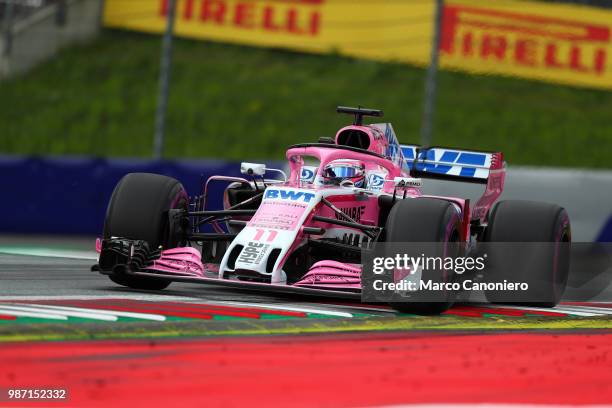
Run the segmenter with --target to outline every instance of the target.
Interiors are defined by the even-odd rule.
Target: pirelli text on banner
[[[508,74],[571,84],[599,87],[612,87],[611,57],[612,51],[612,12],[573,6],[541,5],[537,8],[511,7],[502,8],[494,2],[484,7],[482,2],[472,2],[478,6],[450,2],[444,9],[443,28],[440,48],[443,63],[448,67],[471,70],[475,72]]]
[[[440,46],[442,68],[466,71],[471,73],[508,75],[565,84],[598,88],[612,89],[612,10],[584,6],[521,0],[446,0],[443,12],[442,34]],[[435,7],[434,0],[387,0],[355,3],[344,0],[178,0],[175,34],[179,36],[268,47],[279,47],[317,53],[339,52],[344,55],[384,61],[392,60],[423,66],[429,61]],[[166,23],[168,0],[105,0],[104,22],[108,26],[157,33],[163,32]]]

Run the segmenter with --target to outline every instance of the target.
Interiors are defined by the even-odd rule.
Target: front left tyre
[[[417,246],[429,243],[428,249],[434,249],[441,256],[451,255],[457,249],[460,238],[460,215],[454,205],[447,201],[431,198],[415,198],[397,201],[390,212],[385,225],[385,242],[399,244],[404,243],[408,248],[412,242]],[[442,313],[451,307],[456,294],[449,291],[441,293],[436,297],[416,291],[410,300],[403,302],[392,302],[390,306],[399,311],[405,313],[424,315],[433,315]],[[423,275],[422,280],[432,280],[438,282],[448,282],[455,280],[452,271],[442,270],[435,270]],[[432,296],[436,300],[432,302]]]
[[[176,179],[161,175],[146,173],[130,173],[123,177],[115,187],[108,206],[104,226],[103,239],[115,237],[146,241],[150,248],[160,248],[167,249],[177,247],[178,243],[169,229],[168,216],[168,209],[186,209],[189,203],[189,198],[182,184]],[[135,289],[158,290],[166,288],[170,284],[169,280],[161,278],[147,278],[130,276],[119,273],[114,273],[109,276],[113,282]]]

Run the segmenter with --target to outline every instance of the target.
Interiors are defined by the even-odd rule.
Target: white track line
[[[125,294],[117,293],[119,294],[105,295],[47,295],[13,296],[9,295],[5,296],[0,296],[0,302],[12,302],[35,301],[62,300],[96,300],[119,299],[124,299],[150,301],[197,301],[202,302],[206,300],[194,297],[162,295],[140,294],[135,293]]]
[[[591,306],[576,306],[570,305],[572,306],[563,306],[561,307],[566,307],[582,309],[583,308],[587,310],[593,310],[594,312],[598,312],[606,314],[612,314],[612,308],[603,307]]]
[[[318,309],[308,307],[288,306],[282,305],[282,306],[267,304],[248,303],[238,302],[229,301],[227,302],[223,302],[223,304],[231,305],[252,307],[257,308],[277,310],[286,311],[293,311],[307,313],[312,313],[332,316],[339,317],[343,317],[352,318],[353,316],[351,313]],[[220,304],[222,302],[216,302]]]
[[[318,309],[310,307],[305,307],[290,305],[275,305],[256,303],[237,302],[229,301],[208,301],[204,299],[189,297],[154,295],[129,295],[91,296],[69,295],[67,296],[20,296],[0,297],[0,306],[7,303],[2,302],[12,302],[17,303],[27,301],[68,300],[93,300],[116,299],[144,300],[155,301],[181,301],[187,303],[193,304],[239,306],[277,310],[295,311],[307,313],[314,313],[339,317],[354,317],[351,313]],[[133,313],[129,312],[108,311],[108,313],[120,316],[146,319],[164,321],[165,317],[161,315]],[[66,308],[62,306],[36,305],[37,307],[60,308]],[[102,310],[94,309],[88,309],[97,313],[102,313]]]
[[[88,313],[112,317],[114,316],[116,321],[118,317],[126,317],[138,319],[158,321],[165,321],[166,319],[165,315],[143,313],[108,310],[89,308],[81,308],[65,306],[45,305],[35,305],[42,309],[47,309],[50,311],[56,311],[59,313],[65,314],[65,312],[77,312]]]
[[[594,317],[601,316],[604,314],[600,313],[595,313],[591,311],[579,310],[571,308],[557,306],[557,307],[548,310],[555,312],[556,311],[568,314],[585,317]],[[547,309],[542,309],[545,310]]]
[[[104,313],[99,313],[95,310],[91,310],[72,308],[65,309],[50,307],[46,305],[30,304],[24,304],[10,303],[3,306],[15,308],[15,309],[20,308],[24,310],[32,310],[41,311],[44,313],[58,314],[70,317],[76,317],[95,320],[109,321],[113,322],[119,320],[116,316]]]
[[[612,308],[603,308],[587,306],[570,306],[564,305],[562,306],[558,306],[561,308],[570,310],[574,310],[580,312],[595,313],[599,315],[612,315]]]
[[[329,304],[323,302],[322,306],[327,306],[335,308],[346,309],[351,309],[358,312],[365,311],[372,311],[386,313],[394,314],[398,314],[399,312],[395,310],[390,307],[384,307],[386,308],[380,307],[381,308],[375,307],[364,306],[354,305],[344,305],[329,303]]]
[[[505,308],[517,310],[528,311],[553,312],[568,314],[585,317],[592,317],[599,316],[602,314],[598,314],[590,312],[583,311],[569,310],[559,306],[552,308],[527,307],[519,306],[506,306],[490,305],[490,307],[495,308]]]
[[[30,312],[4,308],[5,307],[0,307],[0,314],[21,317],[27,317],[44,319],[55,320],[68,320],[67,316],[57,314],[39,313]]]
[[[63,250],[60,249],[56,250],[49,248],[4,248],[0,247],[0,254],[17,255],[27,256],[50,257],[59,258],[78,259],[98,261],[98,254],[94,251]]]
[[[94,320],[113,321],[117,321],[117,317],[109,315],[103,315],[96,313],[90,313],[83,311],[68,311],[52,310],[41,307],[37,305],[35,306],[25,306],[19,305],[7,304],[0,307],[1,308],[14,310],[19,311],[35,313],[50,314],[54,314],[69,317],[75,317],[89,319]]]

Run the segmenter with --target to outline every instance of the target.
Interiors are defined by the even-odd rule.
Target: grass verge
[[[384,109],[386,119],[393,123],[402,143],[418,142],[422,102],[424,70],[410,66],[359,60],[332,55],[315,55],[177,39],[175,45],[166,145],[167,157],[196,157],[252,160],[282,157],[288,145],[331,135],[351,118],[335,114],[335,105],[360,105]],[[160,48],[160,37],[106,29],[94,43],[63,50],[57,57],[22,76],[0,84],[0,152],[12,154],[80,154],[102,156],[151,156]],[[509,164],[519,164],[611,168],[612,164],[612,92],[572,88],[510,78],[440,72],[434,141],[439,145],[504,151]]]

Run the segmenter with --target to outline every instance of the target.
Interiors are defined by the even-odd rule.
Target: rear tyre
[[[488,301],[495,303],[506,303],[547,307],[552,307],[559,303],[567,283],[569,272],[569,244],[571,240],[571,231],[569,218],[565,209],[557,205],[538,202],[509,200],[500,202],[492,208],[489,215],[488,226],[485,232],[485,241],[491,242],[528,243],[551,243],[555,245],[521,245],[516,248],[523,253],[517,253],[515,259],[522,263],[519,268],[507,261],[500,265],[494,265],[491,271],[494,275],[490,280],[501,281],[523,282],[528,284],[528,290],[510,294],[498,291],[485,292]],[[505,253],[490,259],[509,259],[508,252],[514,249],[499,248]]]
[[[437,242],[449,244],[459,241],[460,216],[456,208],[450,203],[444,200],[429,198],[417,198],[398,201],[392,208],[387,219],[385,227],[385,242],[392,243],[408,242],[429,243]],[[444,293],[442,301],[437,302],[419,301],[417,292],[413,301],[390,303],[393,308],[404,313],[427,315],[439,314],[449,309],[453,303],[454,293]],[[433,278],[437,281],[450,281],[454,276],[451,270],[449,274],[442,272],[445,276],[429,277],[423,275],[422,279]],[[456,249],[454,245],[443,245],[444,251]]]
[[[167,214],[169,209],[187,208],[189,201],[186,191],[178,180],[161,175],[145,173],[130,173],[123,177],[116,186],[111,197],[107,211],[104,227],[104,238],[117,237],[146,241],[151,249],[161,247],[165,249],[173,248],[178,245],[174,234],[170,234]],[[119,274],[114,274],[109,276],[113,282],[135,289],[158,290],[166,288],[170,283],[168,279],[146,278],[136,277]]]

